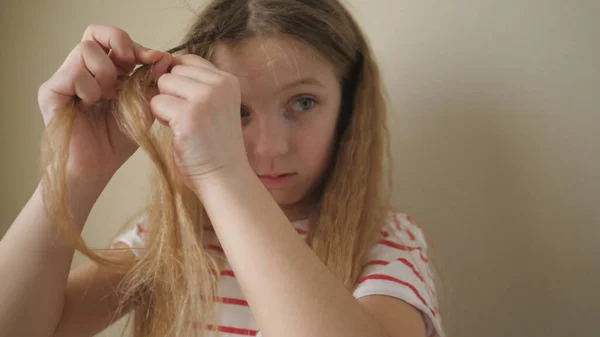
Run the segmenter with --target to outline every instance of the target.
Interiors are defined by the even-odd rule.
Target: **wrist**
[[[250,166],[246,163],[234,167],[233,166],[225,167],[194,179],[193,184],[193,189],[195,193],[201,201],[209,195],[211,190],[215,188],[224,188],[235,187],[243,183],[256,176]]]
[[[71,168],[68,164],[65,170],[65,179],[69,185],[77,187],[82,187],[90,189],[98,189],[103,190],[114,175],[118,169],[118,167],[113,168],[112,166],[91,172],[87,169],[79,168]]]
[[[82,229],[93,207],[103,191],[110,179],[81,179],[67,178],[66,187],[67,206],[72,217],[74,224]],[[40,181],[37,187],[37,191],[44,200],[47,198],[54,198],[57,196],[51,195],[46,195],[45,190],[46,187],[43,181]],[[56,204],[57,200],[51,200]]]

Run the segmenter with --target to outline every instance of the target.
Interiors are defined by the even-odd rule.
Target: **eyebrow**
[[[300,85],[313,85],[320,86],[324,88],[327,87],[321,82],[313,77],[306,77],[290,83],[284,85],[280,87],[279,91],[285,91]]]

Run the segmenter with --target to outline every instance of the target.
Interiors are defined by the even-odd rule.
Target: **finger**
[[[101,49],[99,46],[94,43],[89,41],[86,41],[81,44],[81,56],[78,61],[84,63],[80,65],[91,74],[100,87],[103,93],[102,97],[105,99],[111,99],[116,93],[116,83],[118,74],[115,66]]]
[[[113,61],[120,66],[127,67],[135,64],[135,45],[129,34],[119,28],[95,25],[91,25],[85,30],[82,41],[92,41],[98,44],[107,55],[112,50],[114,54]]]
[[[75,95],[86,105],[92,105],[104,97],[109,96],[115,93],[114,84],[116,80],[116,70],[103,52],[99,47],[93,45],[86,47],[80,45],[81,50],[74,49],[67,59],[57,72],[47,83],[49,88],[52,88],[51,93],[57,95],[57,102],[48,102],[51,104],[60,103],[64,104],[63,99],[71,100]]]
[[[158,78],[157,85],[160,93],[177,97],[190,102],[205,90],[207,84],[204,84],[188,77],[167,73]]]
[[[103,95],[102,90],[96,79],[88,72],[82,71],[80,75],[76,77],[73,82],[73,90],[76,96],[81,100],[80,105],[80,110],[85,111],[95,104],[100,101]]]
[[[152,66],[150,70],[154,80],[156,80],[166,73],[171,66],[173,61],[173,56],[169,53],[163,53],[162,57],[155,63]]]
[[[47,81],[41,85],[38,93],[38,97],[45,125],[54,118],[54,114],[57,108],[62,107],[72,101],[74,96],[78,98],[80,110],[85,111],[91,106],[98,102],[102,94],[101,89],[98,84],[89,72],[80,68],[78,72],[73,72],[68,69],[60,69]]]
[[[79,94],[75,92],[75,82],[81,81],[83,77],[85,82],[90,79],[95,82],[95,87],[100,87],[100,93],[102,93],[102,87],[110,88],[111,84],[115,81],[117,76],[115,67],[105,55],[100,47],[89,41],[86,41],[79,44],[68,56],[65,61],[47,83],[49,88],[53,88],[49,91],[62,97],[72,97]],[[88,74],[84,79],[83,74]]]
[[[222,80],[222,75],[209,70],[205,68],[200,68],[196,66],[188,65],[176,65],[171,69],[170,73],[173,74],[190,78],[204,83],[211,84],[215,84]]]
[[[134,51],[136,60],[138,64],[151,64],[155,63],[161,59],[165,54],[170,54],[166,52],[161,51],[147,48],[137,43],[134,43],[135,48]]]
[[[131,64],[123,65],[118,63],[117,57],[115,53],[111,50],[109,53],[109,57],[117,67],[119,75],[130,75],[133,70],[137,64],[152,64],[161,61],[164,57],[172,58],[171,54],[164,52],[147,48],[140,45],[134,42],[135,46],[135,64]]]
[[[135,68],[135,64],[123,64],[118,61],[116,54],[113,50],[109,50],[108,57],[110,60],[115,66],[116,67],[118,76],[129,76],[134,69]]]
[[[133,69],[130,70],[130,68],[124,68],[120,66],[116,66],[118,78],[124,78],[129,77]]]
[[[221,73],[222,71],[209,61],[197,55],[193,54],[187,54],[183,55],[175,56],[173,62],[173,66],[182,65],[190,65],[205,68],[212,71],[216,73]]]
[[[164,125],[170,125],[174,118],[176,112],[180,112],[185,111],[187,105],[185,101],[176,97],[170,95],[160,94],[153,97],[150,102],[150,107],[152,115],[161,123]]]

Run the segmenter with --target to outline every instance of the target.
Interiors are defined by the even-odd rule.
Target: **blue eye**
[[[316,103],[316,102],[313,98],[309,97],[301,97],[297,99],[294,102],[293,110],[296,111],[305,112],[311,109]]]

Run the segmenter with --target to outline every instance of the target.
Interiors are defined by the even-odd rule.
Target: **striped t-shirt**
[[[445,337],[439,311],[437,294],[427,254],[427,243],[421,230],[410,217],[404,214],[390,212],[386,222],[381,226],[379,236],[376,243],[369,252],[366,264],[353,291],[353,297],[358,298],[373,295],[387,295],[404,301],[418,309],[424,318],[427,337]],[[229,264],[225,261],[225,268],[221,273],[221,283],[219,293],[220,324],[212,329],[218,329],[223,337],[239,337],[240,335],[261,336],[259,329],[239,284]],[[112,242],[122,242],[131,247],[135,255],[140,257],[144,246],[144,239],[147,227],[142,217]],[[209,237],[205,249],[223,259],[226,257],[213,231],[213,237]],[[300,236],[306,240],[309,228],[308,219],[291,222]]]

